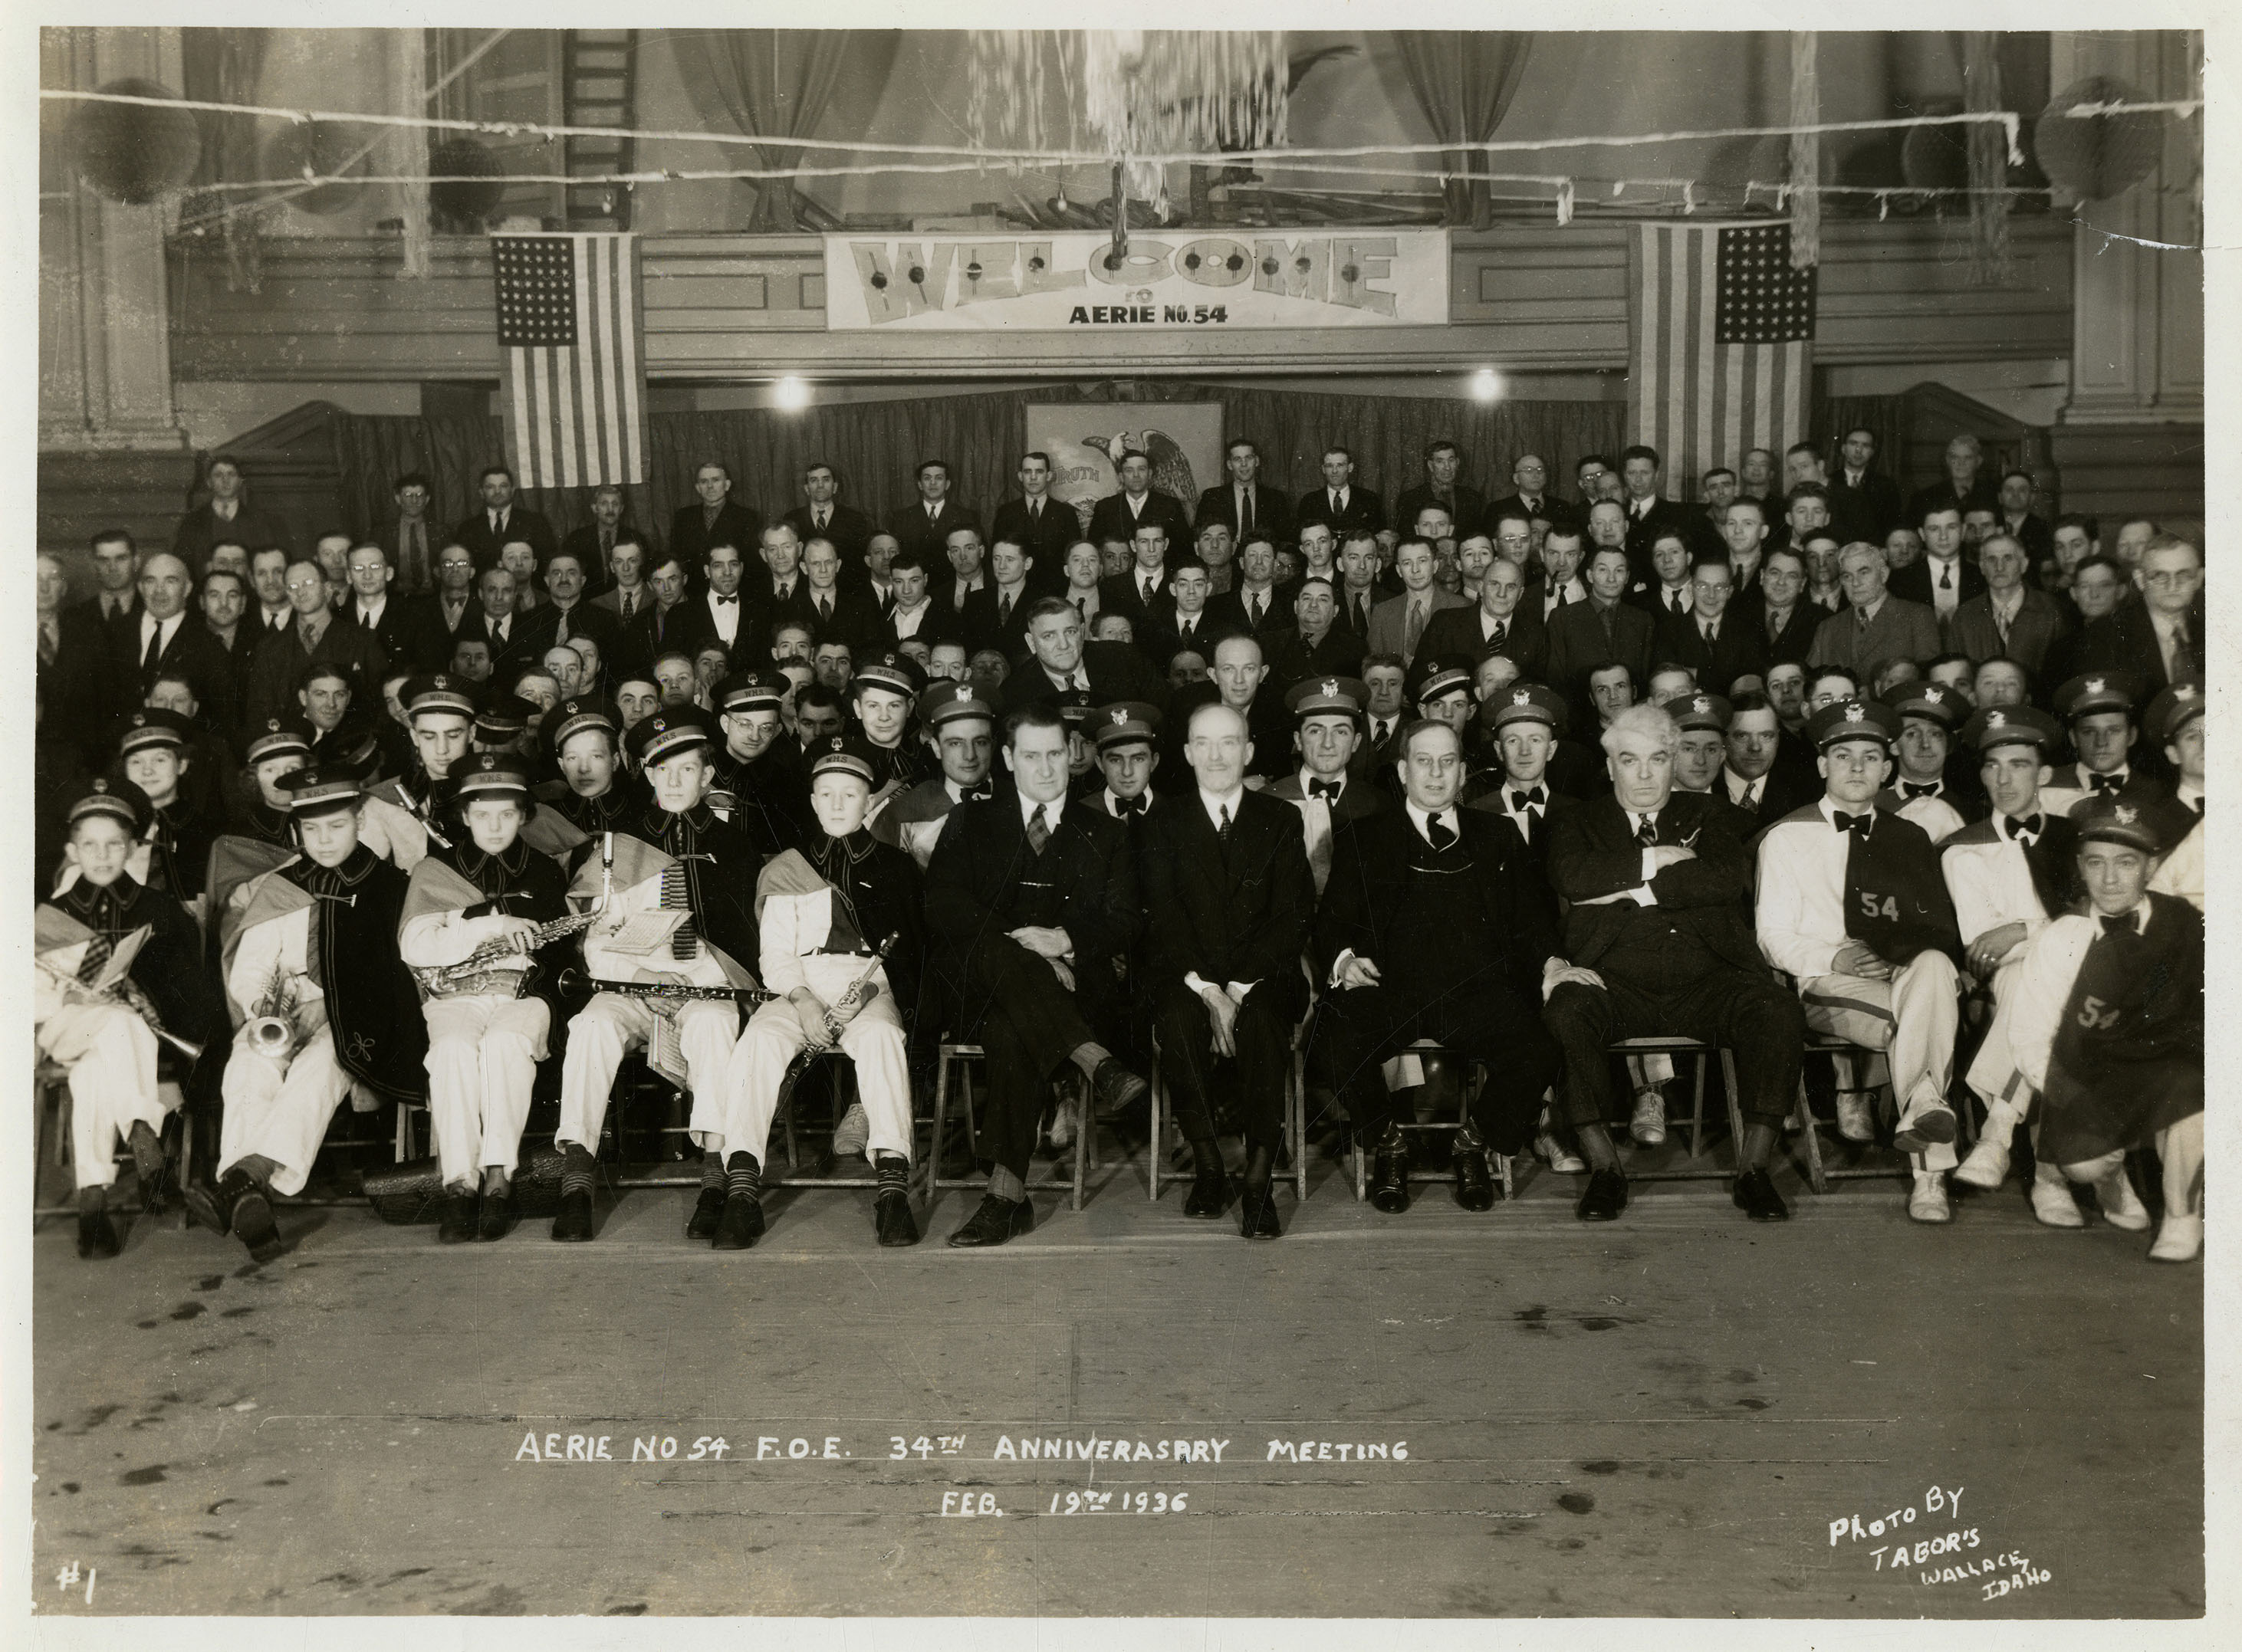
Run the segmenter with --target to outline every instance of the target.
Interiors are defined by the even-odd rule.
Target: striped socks
[[[744,1150],[733,1152],[724,1164],[723,1179],[728,1198],[755,1201],[760,1200],[762,1167],[755,1155]]]
[[[563,1143],[564,1162],[561,1174],[560,1192],[564,1197],[575,1193],[591,1194],[594,1187],[596,1167],[594,1157],[582,1144],[572,1141]]]
[[[878,1184],[878,1195],[884,1195],[891,1192],[908,1194],[910,1160],[903,1155],[887,1152],[881,1152],[875,1154],[874,1165]]]

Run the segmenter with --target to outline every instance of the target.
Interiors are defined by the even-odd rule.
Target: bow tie
[[[1903,799],[1910,800],[1918,798],[1937,796],[1942,788],[1943,782],[1922,783],[1903,782],[1900,790]]]
[[[1343,783],[1337,784],[1319,779],[1311,779],[1307,789],[1309,797],[1337,799],[1343,789]]]
[[[963,790],[960,794],[961,800],[988,800],[993,798],[993,782],[985,780],[976,786]]]
[[[1132,798],[1120,798],[1117,796],[1113,800],[1114,813],[1119,818],[1127,818],[1142,813],[1146,805],[1146,798],[1141,793]]]
[[[2089,776],[2091,788],[2095,794],[2121,791],[2125,782],[2125,777],[2114,774],[2094,773]]]
[[[715,599],[718,605],[736,605],[738,599],[735,595],[728,595],[716,594]]]
[[[1843,811],[1834,811],[1833,817],[1835,829],[1840,832],[1850,832],[1866,840],[1870,834],[1875,817],[1873,811],[1851,815]]]
[[[1547,798],[1545,788],[1538,786],[1526,790],[1511,789],[1508,793],[1512,813],[1522,813],[1529,807],[1541,808],[1546,806]]]
[[[2002,817],[2001,826],[2004,833],[2012,839],[2031,843],[2035,842],[2044,829],[2044,815],[2036,813],[2028,818]]]
[[[2104,936],[2121,933],[2138,933],[2135,913],[2130,913],[2116,916],[2098,915],[2100,932]]]

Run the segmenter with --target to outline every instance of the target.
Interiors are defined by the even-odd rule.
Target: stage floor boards
[[[1784,1227],[1748,1224],[1719,1183],[1645,1185],[1616,1225],[1574,1222],[1572,1179],[1541,1174],[1488,1215],[1469,1216],[1436,1184],[1401,1218],[1357,1205],[1322,1162],[1310,1198],[1272,1246],[1180,1216],[1181,1187],[1150,1206],[1138,1164],[1111,1170],[1079,1215],[1039,1195],[1037,1231],[991,1253],[945,1248],[972,1196],[947,1193],[915,1251],[876,1249],[867,1192],[774,1192],[771,1233],[752,1253],[721,1255],[681,1239],[690,1192],[635,1192],[603,1208],[595,1243],[556,1247],[535,1221],[494,1246],[439,1247],[433,1227],[385,1227],[363,1207],[283,1213],[296,1248],[265,1268],[207,1233],[141,1224],[116,1262],[79,1263],[69,1221],[47,1221],[35,1241],[35,1598],[42,1613],[1930,1616],[2195,1616],[2204,1606],[2202,1270],[2148,1264],[2146,1234],[2038,1228],[2018,1188],[1968,1198],[1949,1229],[1910,1224],[1898,1182],[1849,1182],[1822,1200],[1780,1177],[1796,1217]],[[1896,1567],[1869,1525],[1898,1511],[1910,1545],[1957,1532],[1958,1552]],[[1082,1447],[1090,1461],[1004,1458],[999,1438]],[[567,1435],[608,1437],[612,1461],[566,1461]],[[1989,1602],[1984,1579],[1923,1582],[1969,1563],[2012,1584]],[[1185,1512],[1118,1512],[1138,1497],[1185,1496]],[[1208,1441],[1208,1461],[1158,1460],[1176,1440]],[[53,1580],[73,1563],[94,1582],[91,1605]],[[1104,1513],[1052,1514],[1091,1493],[1113,1494]],[[689,1461],[695,1441],[722,1436],[726,1454]]]

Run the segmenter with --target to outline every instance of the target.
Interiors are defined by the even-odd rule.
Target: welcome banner
[[[1131,233],[1121,254],[1107,234],[829,236],[826,240],[828,330],[1200,331],[1444,324],[1448,319],[1448,247],[1444,230]]]

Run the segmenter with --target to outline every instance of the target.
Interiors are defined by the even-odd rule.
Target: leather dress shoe
[[[1406,1137],[1398,1126],[1388,1126],[1375,1147],[1370,1180],[1370,1199],[1377,1209],[1388,1214],[1406,1212],[1409,1203],[1409,1156]]]
[[[1219,1220],[1230,1202],[1232,1189],[1230,1177],[1218,1154],[1205,1154],[1196,1170],[1191,1188],[1185,1201],[1184,1214],[1191,1219]]]
[[[881,1193],[876,1199],[874,1214],[877,1242],[883,1247],[904,1247],[916,1245],[922,1237],[911,1212],[908,1193],[891,1188]]]
[[[1736,1179],[1733,1194],[1734,1203],[1755,1221],[1775,1221],[1787,1220],[1790,1213],[1774,1185],[1770,1174],[1764,1167],[1745,1169]]]
[[[587,1242],[593,1238],[593,1196],[588,1189],[562,1193],[551,1231],[551,1237],[557,1242]]]
[[[1893,1145],[1896,1149],[1910,1154],[1924,1152],[1930,1146],[1951,1143],[1957,1136],[1956,1115],[1950,1107],[1942,1105],[1929,1105],[1918,1109],[1911,1119],[1894,1134]]]
[[[228,1218],[230,1233],[245,1246],[253,1261],[261,1264],[275,1260],[285,1248],[264,1191],[244,1178],[245,1187],[233,1200]]]
[[[162,1214],[169,1207],[166,1194],[168,1164],[160,1138],[144,1121],[136,1121],[130,1133],[128,1144],[134,1163],[144,1215]]]
[[[970,1219],[949,1237],[947,1243],[951,1247],[982,1247],[997,1246],[1032,1230],[1033,1210],[1029,1200],[1008,1201],[994,1195],[985,1195]]]
[[[222,1235],[229,1230],[228,1211],[219,1191],[208,1184],[198,1182],[183,1185],[180,1196],[191,1222]]]
[[[476,1191],[446,1190],[437,1236],[441,1243],[453,1244],[473,1241],[479,1227],[479,1201]]]
[[[120,1246],[117,1232],[105,1209],[79,1211],[77,1220],[77,1254],[82,1260],[112,1259],[119,1254]]]
[[[1124,1065],[1118,1059],[1109,1056],[1099,1063],[1090,1080],[1096,1100],[1097,1117],[1109,1119],[1142,1100],[1150,1093],[1147,1082]]]
[[[706,1240],[713,1238],[728,1201],[727,1189],[720,1185],[701,1188],[686,1230],[686,1237],[695,1240]]]
[[[761,1199],[743,1196],[726,1199],[713,1235],[713,1248],[722,1250],[744,1250],[752,1247],[767,1230]]]
[[[1484,1147],[1459,1144],[1454,1152],[1454,1174],[1457,1202],[1467,1211],[1481,1212],[1489,1210],[1497,1199],[1497,1191],[1487,1150]]]
[[[1257,1187],[1249,1183],[1242,1196],[1240,1229],[1242,1236],[1251,1240],[1272,1240],[1282,1236],[1283,1229],[1275,1208],[1273,1186],[1265,1182]]]
[[[1628,1200],[1628,1181],[1623,1173],[1614,1168],[1592,1170],[1587,1187],[1576,1206],[1576,1217],[1585,1221],[1606,1221],[1616,1220],[1625,1207]]]
[[[509,1232],[514,1219],[510,1189],[507,1192],[486,1191],[482,1197],[476,1236],[480,1241],[495,1241]]]

